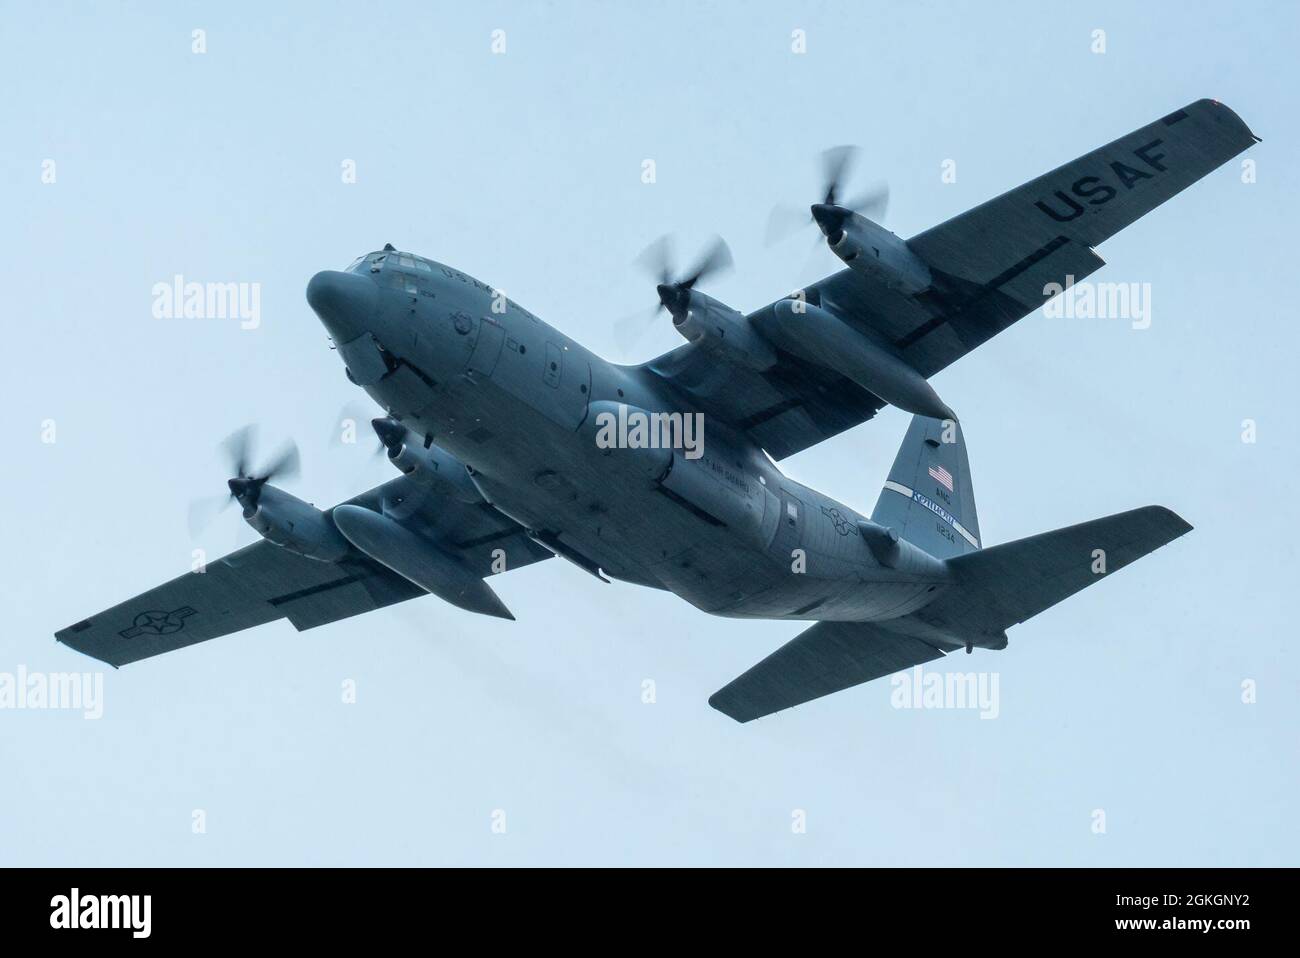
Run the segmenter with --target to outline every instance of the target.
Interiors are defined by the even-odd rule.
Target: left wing
[[[358,552],[336,563],[308,559],[268,541],[262,540],[207,564],[204,573],[190,572],[55,633],[56,640],[115,667],[283,618],[301,631],[427,594],[422,589]],[[485,503],[477,506],[434,495],[403,476],[348,501],[378,511],[383,503],[409,511],[412,521],[445,551],[450,551],[479,575],[489,575],[493,549],[505,549],[512,569],[550,557],[551,553],[528,538],[521,526]]]
[[[1092,248],[1259,141],[1239,117],[1223,104],[1204,98],[905,241],[906,248],[929,268],[934,285],[912,295],[847,268],[801,290],[808,303],[827,309],[859,334],[929,378],[1050,300],[1049,285],[1081,280],[1105,264]],[[864,388],[827,369],[777,349],[777,366],[763,373],[729,359],[724,351],[689,343],[645,364],[700,408],[744,431],[775,459],[782,459],[873,417],[885,403]],[[772,319],[774,303],[746,317],[761,330]]]

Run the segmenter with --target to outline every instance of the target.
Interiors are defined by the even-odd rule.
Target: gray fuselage
[[[723,422],[707,419],[698,451],[604,448],[597,441],[597,410],[696,415],[690,401],[649,370],[607,362],[484,284],[453,268],[396,252],[371,254],[343,273],[327,272],[314,277],[307,296],[334,338],[352,379],[412,432],[457,457],[491,506],[618,579],[672,591],[704,612],[736,617],[861,621],[899,617],[926,605],[943,587],[941,578],[883,567],[873,556],[859,531],[860,513],[784,476],[762,449]]]

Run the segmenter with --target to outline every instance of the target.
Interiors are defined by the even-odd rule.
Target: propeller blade
[[[716,236],[710,248],[702,256],[686,279],[680,281],[678,285],[682,286],[688,289],[692,288],[701,280],[707,276],[716,274],[730,269],[734,264],[733,258],[728,246],[721,236]]]
[[[354,400],[346,403],[339,409],[334,419],[334,425],[328,442],[332,446],[356,445],[365,432],[365,425],[376,416],[375,406]]]
[[[298,475],[300,464],[299,453],[296,444],[290,439],[281,449],[278,454],[262,472],[260,478],[263,483],[274,478],[290,478]]]
[[[256,438],[256,426],[249,424],[235,431],[222,442],[220,447],[230,465],[230,473],[235,476],[245,476],[249,474],[251,453]]]
[[[246,522],[240,521],[236,526],[234,548],[238,550],[258,542],[261,538],[255,530]]]
[[[614,324],[614,338],[620,349],[625,355],[630,353],[637,344],[653,326],[659,312],[664,308],[662,302],[649,309],[643,309],[617,319]]]
[[[234,500],[233,496],[229,494],[210,496],[193,499],[189,504],[187,516],[187,525],[191,538],[198,538],[219,514],[229,507]]]
[[[786,204],[776,204],[769,214],[764,240],[766,246],[771,246],[798,233],[812,222],[807,207],[797,207]]]
[[[854,212],[877,221],[882,219],[888,206],[889,190],[886,184],[881,183],[847,201],[843,197],[844,185],[859,152],[856,146],[838,146],[825,151],[821,154],[823,178],[822,199],[812,206],[812,220],[804,212],[782,204],[774,208],[769,216],[765,241],[770,245],[796,232],[810,222],[818,223],[821,232],[837,228],[829,223],[838,223],[845,215],[842,211]]]
[[[883,218],[888,206],[890,193],[888,185],[882,183],[856,197],[851,201],[840,204],[845,207],[870,219],[878,221]]]
[[[839,146],[824,151],[822,157],[824,192],[825,197],[822,202],[828,205],[836,205],[838,192],[850,167],[855,160],[858,150],[852,146]]]
[[[247,509],[255,508],[262,486],[274,477],[287,478],[297,475],[300,467],[300,458],[296,444],[290,440],[283,445],[278,453],[258,476],[253,475],[251,463],[257,426],[250,424],[235,431],[218,446],[229,462],[230,471],[234,474],[226,481],[230,494],[224,496],[193,499],[189,504],[187,522],[191,536],[196,537],[212,522],[215,517],[232,503],[238,501]]]
[[[667,309],[676,316],[688,307],[690,290],[706,277],[730,268],[734,263],[729,248],[721,237],[717,236],[685,278],[674,279],[671,237],[666,235],[651,243],[633,262],[658,281],[656,289],[660,301],[650,315],[634,314],[615,321],[615,337],[625,354],[632,348],[661,308]]]
[[[637,267],[659,283],[664,284],[671,282],[673,270],[673,245],[671,235],[665,234],[648,245],[633,261]]]

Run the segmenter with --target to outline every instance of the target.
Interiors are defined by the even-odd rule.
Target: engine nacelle
[[[260,490],[255,507],[244,513],[245,520],[263,537],[287,550],[308,558],[326,562],[339,561],[351,551],[349,543],[339,532],[328,515],[308,503],[270,485],[263,485]]]
[[[485,500],[470,478],[465,466],[455,456],[435,445],[426,446],[395,419],[381,418],[371,422],[385,448],[387,457],[401,472],[438,493],[468,504],[479,504]]]
[[[889,403],[909,412],[941,420],[957,419],[955,414],[940,398],[925,378],[901,358],[880,344],[869,339],[825,309],[806,303],[787,299],[777,303],[771,313],[771,334],[774,341],[793,354],[839,373]]]
[[[742,313],[701,292],[691,289],[687,298],[688,309],[673,311],[673,325],[685,339],[702,347],[724,351],[739,362],[759,371],[769,370],[777,363],[776,352]]]
[[[934,283],[928,266],[900,237],[858,214],[850,214],[831,226],[827,232],[828,245],[835,254],[853,270],[905,295],[914,295],[930,288]]]
[[[508,619],[514,618],[491,588],[469,564],[452,554],[443,552],[437,545],[407,528],[389,516],[352,504],[343,504],[334,509],[334,518],[339,529],[358,550],[419,587],[465,610]]]

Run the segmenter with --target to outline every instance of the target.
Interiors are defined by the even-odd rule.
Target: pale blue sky
[[[1001,715],[891,710],[885,681],[741,727],[706,706],[707,695],[799,631],[799,624],[710,619],[670,595],[597,581],[560,561],[513,572],[495,584],[519,622],[474,617],[430,598],[304,634],[282,622],[105,674],[105,717],[0,710],[0,864],[1297,864],[1297,784],[1295,316],[1296,9],[1294,5],[970,3],[7,4],[0,44],[5,331],[6,551],[0,570],[11,622],[0,650],[0,671],[93,669],[97,664],[54,643],[53,631],[188,568],[187,501],[224,490],[216,442],[253,419],[267,441],[297,437],[305,471],[288,489],[323,504],[390,477],[388,465],[327,443],[337,409],[357,398],[302,294],[308,277],[387,241],[465,269],[602,354],[622,361],[611,323],[655,296],[629,262],[654,237],[673,229],[688,249],[718,231],[730,241],[738,268],[708,291],[750,310],[840,266],[802,239],[765,249],[763,228],[772,203],[813,200],[817,151],[845,141],[864,147],[862,182],[887,178],[894,192],[886,224],[905,237],[1202,96],[1222,98],[1261,136],[1254,185],[1231,163],[1102,246],[1102,279],[1152,284],[1152,326],[1032,316],[936,378],[966,427],[985,541],[995,543],[1152,502],[1171,506],[1197,527],[1191,535],[1012,632],[1010,648],[953,663],[1000,672]],[[869,513],[907,422],[896,410],[782,464],[792,476]],[[262,326],[152,319],[150,287],[174,276],[262,284]],[[241,525],[232,511],[201,542],[217,554],[235,546]],[[678,342],[664,321],[638,347],[646,359]],[[191,54],[191,29],[207,29],[207,54]],[[807,30],[808,53],[790,53],[792,29]],[[1258,703],[1241,704],[1242,679],[1258,681]],[[791,834],[791,810],[807,811],[808,834]],[[489,33],[506,30],[507,54],[491,55]],[[658,183],[640,183],[642,159],[657,161]],[[343,679],[358,684],[357,705],[339,703]],[[1240,442],[1244,418],[1258,421],[1258,443]],[[207,811],[207,834],[190,833],[194,808]],[[358,183],[340,183],[343,160],[356,160]],[[44,419],[57,421],[57,443],[39,442]],[[644,678],[657,682],[657,704],[641,704]],[[940,183],[943,160],[957,161],[957,183]],[[489,830],[495,808],[507,811],[506,835]],[[1107,30],[1107,53],[1089,52],[1096,28]],[[57,183],[40,183],[44,159],[57,162]],[[1107,834],[1090,831],[1095,808],[1106,809]]]

